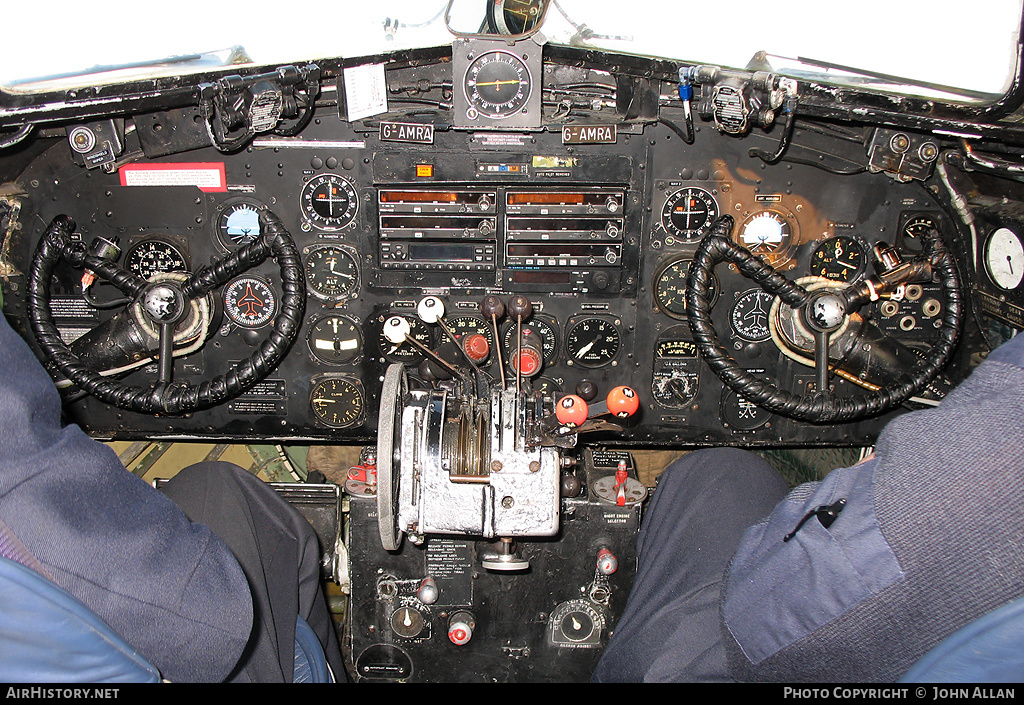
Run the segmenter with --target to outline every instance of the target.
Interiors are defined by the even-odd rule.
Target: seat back
[[[157,682],[161,680],[158,670],[145,659],[79,600],[39,574],[8,558],[0,557],[0,682],[75,682],[102,683]]]
[[[995,610],[967,625],[948,637],[925,655],[901,678],[900,682],[914,683],[925,682],[954,683],[1017,683],[1024,682],[1024,596]]]

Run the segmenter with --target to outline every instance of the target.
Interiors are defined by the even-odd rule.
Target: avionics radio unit
[[[380,269],[450,273],[487,273],[487,280],[472,281],[467,284],[486,284],[493,281],[496,269],[497,237],[497,195],[494,189],[396,189],[378,190],[379,233],[378,250]]]
[[[507,270],[506,279],[513,289],[532,291],[566,291],[614,293],[620,291],[622,271],[625,191],[613,188],[586,189],[507,190],[504,197],[505,222],[504,266]]]

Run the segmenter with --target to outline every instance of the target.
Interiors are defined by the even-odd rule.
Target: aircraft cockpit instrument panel
[[[429,679],[455,679],[467,667],[485,679],[587,677],[625,601],[635,564],[634,540],[647,490],[637,479],[631,448],[870,446],[893,415],[934,405],[988,353],[1000,330],[1024,327],[1024,212],[1018,187],[982,171],[992,165],[926,121],[851,117],[793,80],[770,73],[699,67],[548,45],[537,35],[516,40],[460,35],[449,48],[406,51],[389,58],[281,67],[201,85],[196,102],[128,103],[109,114],[82,114],[42,128],[25,147],[0,154],[0,262],[5,313],[46,363],[63,395],[66,417],[97,438],[365,446],[346,488],[352,667],[365,680],[420,680],[424,663],[436,663]],[[469,661],[429,655],[472,639]],[[508,582],[507,574],[526,570],[560,579]],[[363,69],[380,82],[362,88],[347,79]]]

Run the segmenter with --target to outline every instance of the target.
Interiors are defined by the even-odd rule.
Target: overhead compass
[[[519,112],[527,105],[532,91],[532,77],[526,63],[515,54],[504,51],[488,51],[472,60],[465,75],[464,88],[469,107],[468,111],[487,118],[504,118]]]

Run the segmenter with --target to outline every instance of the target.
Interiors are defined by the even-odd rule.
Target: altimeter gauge
[[[306,252],[305,266],[306,282],[314,296],[325,300],[336,301],[353,296],[358,288],[359,269],[355,256],[346,248],[336,245],[320,245],[311,248]]]
[[[854,238],[846,236],[836,236],[828,239],[821,243],[814,251],[811,257],[810,270],[812,274],[837,282],[850,282],[860,273],[866,264],[866,255],[864,249]]]

